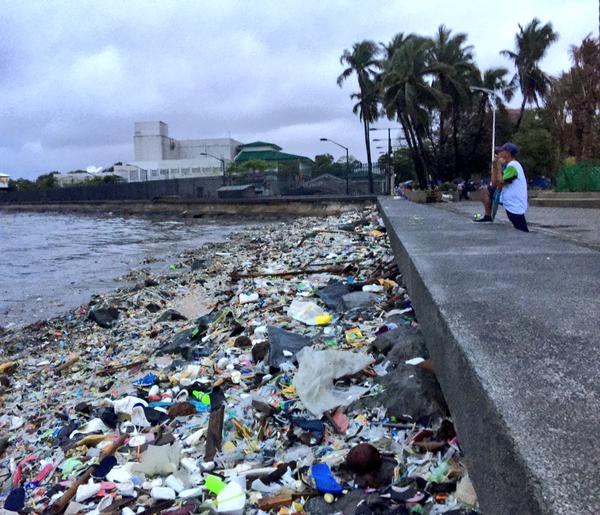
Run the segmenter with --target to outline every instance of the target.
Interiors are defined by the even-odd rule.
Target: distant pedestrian
[[[496,149],[496,155],[490,185],[483,190],[484,217],[475,218],[474,222],[493,222],[492,213],[494,194],[500,190],[500,203],[505,208],[508,218],[516,229],[529,233],[525,215],[528,206],[527,189],[527,182],[522,165],[514,158],[518,152],[518,147],[511,143],[506,143]]]

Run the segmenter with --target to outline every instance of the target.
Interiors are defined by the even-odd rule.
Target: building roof
[[[313,162],[310,158],[278,151],[274,151],[270,150],[266,151],[249,151],[243,150],[233,159],[237,162],[244,162],[252,160],[273,161],[284,161],[299,160]]]
[[[277,145],[273,143],[264,142],[260,141],[256,141],[247,144],[243,144],[238,147],[241,149],[243,149],[255,147],[262,147],[267,146],[273,148],[273,149],[279,151],[283,149]]]

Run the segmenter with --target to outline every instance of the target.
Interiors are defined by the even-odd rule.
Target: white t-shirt
[[[507,165],[503,172],[502,178],[505,183],[502,189],[501,194],[500,201],[506,210],[514,214],[525,214],[528,206],[527,181],[521,164],[517,160],[512,160]]]

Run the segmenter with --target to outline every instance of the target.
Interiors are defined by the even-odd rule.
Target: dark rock
[[[363,474],[377,470],[381,467],[382,462],[380,453],[373,445],[366,443],[362,443],[353,447],[346,456],[346,465],[350,471],[359,474]]]
[[[421,357],[425,359],[429,359],[429,353],[425,344],[425,340],[420,330],[416,330],[409,327],[403,327],[398,329],[402,334],[398,340],[388,353],[387,357],[393,364],[406,366],[404,361],[417,357]]]
[[[100,326],[104,328],[111,328],[119,317],[119,312],[114,306],[108,306],[103,305],[99,306],[95,306],[89,311],[88,318],[96,323]]]
[[[204,344],[200,341],[206,331],[206,327],[194,327],[179,332],[175,335],[172,341],[167,343],[156,350],[156,354],[179,354],[184,360],[191,360],[194,356],[199,357],[208,356],[212,350],[209,343]]]
[[[401,417],[405,415],[417,419],[423,416],[432,415],[443,416],[447,415],[448,411],[441,389],[434,374],[421,368],[402,363],[385,376],[376,378],[375,382],[381,384],[384,388],[383,392],[373,396],[360,399],[351,404],[349,409],[362,410],[382,406],[387,408],[387,416]]]
[[[326,286],[318,290],[317,295],[326,305],[330,309],[336,309],[341,306],[344,295],[348,294],[351,291],[349,286],[339,281],[333,281]]]
[[[99,417],[106,426],[112,429],[116,428],[118,422],[118,418],[115,413],[113,408],[103,408],[98,415]]]
[[[339,225],[338,228],[340,230],[352,232],[358,227],[364,226],[369,224],[369,221],[365,219],[362,219],[357,221]]]
[[[257,363],[264,360],[267,354],[269,348],[267,342],[262,342],[253,346],[251,351],[252,357],[252,362]]]
[[[77,412],[85,414],[90,414],[91,412],[91,406],[89,403],[85,402],[79,402],[79,403],[75,405],[74,410]]]
[[[375,381],[384,387],[384,391],[377,395],[356,401],[350,406],[358,409],[373,408],[380,405],[387,408],[387,415],[399,417],[407,415],[417,420],[420,416],[433,415],[444,416],[448,412],[445,400],[435,375],[431,372],[415,366],[405,364],[405,361],[417,357],[427,359],[429,355],[421,331],[406,327],[399,328],[380,335],[372,344],[373,348],[387,352],[387,359],[392,363],[393,369],[388,368],[389,373],[385,376],[377,377]]]
[[[159,304],[155,303],[150,303],[146,305],[146,309],[151,313],[156,313],[160,311],[161,311],[162,307]]]
[[[155,279],[151,278],[147,278],[146,280],[145,278],[144,285],[146,287],[151,287],[158,286],[159,284]]]
[[[386,458],[380,461],[380,466],[377,468],[361,474],[360,473],[354,474],[354,480],[356,485],[362,488],[381,488],[390,485],[394,479],[394,472],[397,462],[393,459]]]
[[[234,343],[234,346],[238,348],[247,348],[252,346],[252,340],[247,336],[242,335],[237,337]]]
[[[281,364],[291,359],[295,358],[296,353],[306,346],[310,346],[312,342],[309,338],[298,334],[286,331],[278,327],[272,326],[268,326],[269,354],[269,366],[279,368]],[[287,351],[292,353],[293,357],[286,357],[282,352]]]
[[[374,305],[377,301],[377,296],[370,292],[356,291],[347,294],[343,296],[343,309],[350,310],[364,308]]]
[[[156,321],[156,323],[159,323],[168,321],[187,320],[187,318],[176,310],[172,309],[167,309]]]
[[[194,259],[191,264],[191,271],[196,271],[205,268],[206,262],[206,260],[200,259]]]
[[[355,489],[339,497],[333,504],[327,504],[322,496],[313,497],[308,500],[304,506],[304,511],[312,515],[328,515],[338,513],[342,513],[345,515],[355,515],[358,504],[368,496],[360,489]]]
[[[8,388],[10,385],[10,380],[6,375],[2,375],[1,377],[0,375],[0,385],[6,388]]]
[[[402,358],[398,354],[410,355],[403,360],[405,361],[414,357],[419,357],[427,358],[428,356],[423,337],[420,331],[409,326],[401,326],[396,329],[386,332],[378,336],[371,344],[370,351],[375,351],[381,354],[387,355],[393,348],[397,346],[396,352],[392,361],[396,363]]]
[[[273,407],[266,403],[255,399],[253,399],[252,402],[252,407],[257,411],[265,415],[269,416],[273,415],[275,411]]]

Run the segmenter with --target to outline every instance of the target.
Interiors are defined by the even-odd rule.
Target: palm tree
[[[468,36],[463,33],[452,35],[452,31],[441,24],[434,38],[430,53],[431,63],[437,65],[438,70],[434,77],[433,85],[450,98],[447,107],[439,111],[438,164],[438,170],[443,170],[448,161],[445,157],[446,135],[446,121],[451,115],[452,123],[453,161],[455,172],[459,167],[458,131],[461,108],[469,101],[470,95],[469,86],[473,83],[473,79],[478,71],[473,61],[473,45],[465,45]]]
[[[358,103],[353,111],[358,114],[363,124],[368,165],[369,185],[370,192],[373,193],[372,163],[370,145],[369,125],[378,119],[378,113],[376,95],[376,90],[373,86],[375,79],[378,53],[379,49],[376,43],[372,41],[366,40],[354,44],[351,51],[345,49],[340,59],[340,64],[348,66],[337,79],[337,83],[341,87],[344,81],[356,73],[360,92],[352,94],[351,98],[358,99]]]
[[[514,62],[516,72],[511,82],[514,87],[518,85],[523,97],[520,113],[517,123],[517,130],[520,126],[526,103],[535,103],[539,108],[539,101],[544,99],[548,91],[551,79],[539,66],[540,62],[550,45],[558,39],[558,34],[554,31],[551,23],[549,22],[542,26],[539,19],[535,18],[524,28],[519,23],[519,31],[515,37],[515,51],[506,50],[500,51],[501,55],[506,56]]]
[[[427,79],[440,71],[440,65],[430,63],[429,55],[432,45],[431,40],[417,36],[411,36],[407,38],[401,38],[391,53],[391,58],[382,63],[382,77],[381,81],[384,109],[389,119],[397,118],[403,128],[415,167],[418,181],[422,188],[426,187],[429,168],[429,155],[424,141],[430,126],[430,111],[435,108],[444,108],[451,98],[431,85]]]

